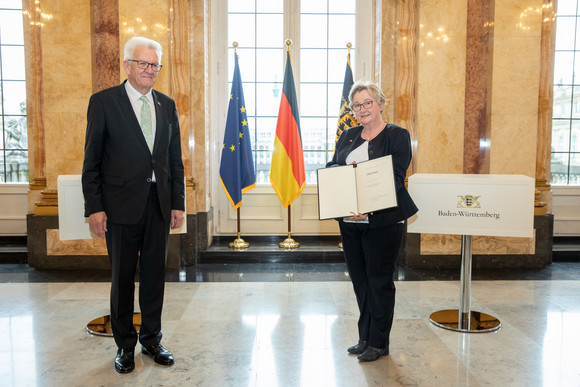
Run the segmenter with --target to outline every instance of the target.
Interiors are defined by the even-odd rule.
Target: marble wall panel
[[[521,174],[532,177],[535,176],[536,145],[537,131],[537,115],[493,115],[491,124],[493,129],[491,141],[491,173],[504,174]]]
[[[168,66],[170,59],[168,55],[169,41],[168,25],[169,21],[169,2],[166,0],[150,0],[146,1],[138,0],[123,0],[119,2],[119,32],[120,38],[121,62],[123,59],[123,48],[127,40],[135,36],[143,36],[154,40],[160,43],[163,48],[163,54],[161,60],[161,64],[168,67],[161,70],[156,81],[155,89],[169,95],[169,85],[170,79]],[[122,80],[125,80],[125,73],[122,68],[121,73]]]
[[[463,131],[462,131],[464,120],[462,115],[447,114],[444,112],[434,112],[430,114],[419,114],[417,125],[419,129],[418,134],[419,139],[417,148],[417,152],[413,155],[417,168],[417,173],[461,173],[463,166]]]
[[[417,173],[461,173],[462,167],[465,90],[466,2],[459,0],[449,0],[443,1],[427,0],[420,3],[420,19],[418,86],[417,149]]]
[[[535,36],[539,37],[541,33],[542,7],[543,0],[498,0],[496,4],[494,20],[494,32],[496,36],[510,36],[515,37],[519,36],[524,37]]]
[[[107,255],[107,248],[104,240],[100,239],[70,240],[60,240],[58,229],[46,229],[46,248],[48,256],[55,255],[61,256],[64,255],[80,256],[87,255]]]
[[[490,173],[519,173],[534,177],[535,173],[538,118],[538,102],[540,78],[541,52],[542,0],[508,0],[495,2],[495,26],[492,101],[491,136],[491,152]]]
[[[535,254],[536,237],[535,236],[536,230],[534,230],[534,236],[530,238],[489,237],[487,236],[473,236],[472,243],[472,254],[483,255],[494,255]],[[461,248],[462,236],[456,235],[421,234],[421,246],[420,250],[422,255],[454,255],[461,254]]]
[[[492,115],[517,115],[521,114],[537,116],[538,110],[539,80],[540,74],[540,47],[541,41],[540,36],[520,37],[505,36],[501,37],[495,36],[492,102]]]
[[[56,187],[57,176],[62,173],[59,167],[62,163],[63,156],[71,163],[83,163],[79,153],[69,153],[78,146],[79,137],[84,137],[88,99],[92,91],[90,29],[90,10],[88,2],[75,3],[75,7],[66,7],[59,3],[42,3],[44,12],[50,13],[54,16],[42,29],[43,97],[43,112],[45,127],[46,181],[48,187]]]
[[[73,112],[46,112],[45,119],[46,126],[49,130],[46,135],[49,144],[52,144],[48,151],[53,156],[47,160],[47,175],[52,177],[48,180],[56,186],[56,180],[59,175],[74,175],[81,174],[84,154],[84,146],[86,122],[86,105],[88,105],[88,97],[84,97],[78,104],[81,105],[85,104],[81,111]]]

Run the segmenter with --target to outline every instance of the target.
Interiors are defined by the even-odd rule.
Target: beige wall
[[[420,22],[418,48],[418,90],[416,172],[421,173],[462,173],[463,165],[464,115],[465,102],[466,40],[466,21],[467,9],[465,0],[446,0],[444,6],[439,0],[425,0],[420,3]]]

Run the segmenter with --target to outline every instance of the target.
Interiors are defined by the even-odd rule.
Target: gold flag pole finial
[[[287,50],[290,51],[290,47],[292,44],[293,43],[291,39],[287,39],[285,42],[285,43],[287,46]]]
[[[235,53],[237,54],[238,41],[237,43],[235,40],[232,44],[234,48]]]
[[[350,51],[352,47],[352,43],[350,42],[349,41],[346,45],[346,46],[348,50],[348,54],[350,54]]]

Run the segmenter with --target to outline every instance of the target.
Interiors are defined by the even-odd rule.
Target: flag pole
[[[288,207],[288,236],[284,241],[279,243],[279,247],[281,248],[290,249],[298,248],[299,247],[299,243],[294,240],[291,236],[291,204],[289,204]],[[292,43],[292,39],[288,39],[284,42],[286,43],[288,52],[290,53],[290,47]]]
[[[347,42],[346,46],[348,51],[347,52],[347,57],[349,61],[350,59],[350,53],[352,45],[352,43],[351,42]],[[338,243],[338,248],[342,249],[343,247],[342,241]],[[348,66],[348,63],[347,64]]]
[[[288,236],[284,241],[279,243],[279,247],[281,248],[290,249],[294,249],[299,247],[300,246],[299,242],[296,242],[291,236],[291,205],[288,205]]]
[[[244,241],[241,237],[240,218],[240,209],[238,206],[237,211],[237,237],[234,241],[229,243],[229,247],[234,249],[235,250],[240,250],[245,249],[249,247],[249,243]]]
[[[234,76],[232,80],[232,94],[230,94],[230,104],[228,107],[228,115],[224,137],[224,149],[228,140],[229,142],[228,150],[232,152],[237,151],[235,158],[224,158],[224,154],[222,151],[222,162],[220,166],[220,179],[225,190],[232,204],[237,211],[237,237],[233,242],[229,243],[229,247],[235,250],[240,250],[248,248],[250,244],[246,242],[241,238],[240,213],[240,206],[242,205],[241,196],[247,190],[252,189],[255,184],[255,179],[253,170],[247,175],[248,171],[243,169],[242,161],[238,158],[248,154],[238,152],[244,152],[244,147],[237,137],[242,138],[245,133],[243,127],[247,125],[247,120],[245,116],[245,105],[239,72],[237,52],[238,42],[234,41],[232,45],[234,49],[235,65]],[[238,184],[234,184],[236,179],[232,179],[232,175],[222,174],[230,170],[236,170],[236,166],[222,170],[224,162],[237,164],[242,172],[242,176],[237,176]],[[238,112],[238,107],[234,105],[241,102],[241,107],[240,112],[233,116],[229,115],[233,111]],[[235,139],[232,144],[231,138],[227,140],[230,133]],[[248,141],[246,146],[251,147]],[[239,90],[237,87],[237,81],[239,84]]]

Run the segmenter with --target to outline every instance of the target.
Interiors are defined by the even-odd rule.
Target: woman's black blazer
[[[387,226],[407,219],[417,212],[417,208],[405,187],[404,180],[412,157],[410,136],[407,130],[398,126],[387,123],[383,131],[369,142],[369,159],[373,159],[388,155],[392,155],[396,191],[397,195],[397,207],[378,211],[369,216],[369,228],[375,228]],[[360,137],[364,126],[360,125],[346,130],[342,133],[337,142],[333,158],[325,167],[331,167],[341,165],[346,165],[346,158],[348,154],[362,144],[365,140]]]

